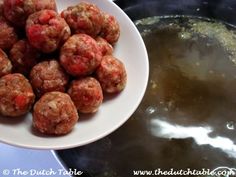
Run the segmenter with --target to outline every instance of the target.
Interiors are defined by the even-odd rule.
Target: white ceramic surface
[[[72,177],[65,171],[67,171],[61,163],[53,151],[32,150],[21,148],[11,146],[3,144],[0,143],[0,176],[20,177],[24,176],[27,177],[32,176],[43,177],[47,176],[54,177]]]
[[[139,33],[135,26],[125,13],[116,5],[113,2],[104,0],[88,0],[86,1],[94,3],[104,11],[115,16],[119,22],[121,30],[121,35],[115,49],[114,55],[118,58],[122,60],[126,67],[128,77],[128,81],[125,90],[113,98],[111,99],[106,99],[96,114],[87,116],[87,118],[80,119],[72,132],[67,135],[55,137],[53,136],[40,136],[32,130],[32,116],[29,114],[21,119],[7,118],[0,117],[0,141],[13,145],[30,148],[43,149],[64,149],[84,145],[95,141],[111,133],[123,124],[132,114],[136,110],[144,95],[148,80],[149,69],[148,58],[145,46]],[[58,10],[60,11],[70,5],[77,4],[81,0],[57,0]]]

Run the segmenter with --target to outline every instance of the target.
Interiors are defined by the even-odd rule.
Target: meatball
[[[3,0],[0,0],[0,16],[3,16]]]
[[[101,64],[98,68],[96,72],[96,74],[97,78],[101,85],[104,92],[111,93],[116,93],[121,91],[125,88],[127,79],[127,76],[125,68],[123,63],[119,60],[112,56],[104,56],[102,60]]]
[[[33,126],[40,132],[45,134],[60,135],[66,134],[70,132],[73,128],[78,120],[79,117],[75,106],[68,94],[59,92],[49,92],[42,96],[39,100],[34,106],[33,113]]]
[[[74,33],[85,33],[94,37],[98,35],[101,29],[103,22],[103,18],[101,10],[94,4],[89,3],[85,2],[82,2],[78,4],[79,5],[69,7],[61,13],[61,15],[66,21]]]
[[[21,74],[16,73],[14,74],[9,74],[4,76],[0,78],[0,113],[5,116],[7,116],[14,117],[23,115],[27,113],[30,109],[34,102],[35,96],[33,92],[32,88],[28,80]]]
[[[101,51],[103,56],[108,55],[112,55],[113,51],[113,49],[112,45],[111,45],[104,39],[100,37],[97,37],[96,40],[99,47]]]
[[[27,21],[26,28],[26,33],[29,41],[32,46],[41,51],[45,53],[50,53],[54,51],[67,40],[70,36],[70,29],[65,20],[58,15],[55,11],[51,10],[42,10],[30,15]]]
[[[62,46],[60,54],[60,62],[65,69],[68,73],[74,76],[80,76],[90,74],[98,67],[101,61],[102,57],[102,55],[98,45],[95,40],[91,37],[85,34],[76,34],[69,38],[63,46]]]
[[[93,113],[97,111],[103,100],[103,96],[102,89],[99,82],[94,78],[92,77],[86,77],[78,80],[74,80],[71,84],[69,89],[68,92],[74,103],[78,111],[84,113]]]
[[[114,44],[118,41],[120,34],[120,29],[119,24],[115,17],[106,13],[103,13],[104,21],[101,31],[101,33],[100,34],[102,38],[106,39],[109,43],[113,45]]]
[[[30,45],[28,41],[24,40],[20,40],[16,43],[15,43],[10,51],[10,56],[9,56],[12,62],[14,72],[21,73],[25,75],[28,75],[33,66],[36,65],[40,57],[40,52],[38,51]]]
[[[4,75],[11,73],[12,67],[11,61],[10,61],[5,53],[0,48],[0,77],[2,77]]]
[[[27,19],[29,15],[33,13],[41,10],[46,9],[56,10],[56,5],[55,0],[4,0],[4,14],[7,19],[15,25],[19,27],[24,27]]]
[[[0,48],[5,51],[11,49],[11,48],[15,42],[16,42],[18,37],[17,36],[15,29],[7,22],[5,18],[0,16],[0,28],[1,26],[0,33]]]
[[[49,61],[44,61],[39,63],[33,67],[30,73],[30,81],[34,90],[35,90],[36,95],[40,97],[41,96],[45,93],[47,92],[56,91],[65,92],[65,88],[68,82],[69,78],[68,76],[63,69],[56,60],[51,60]]]

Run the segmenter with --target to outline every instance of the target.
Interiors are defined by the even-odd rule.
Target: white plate
[[[80,119],[72,132],[64,136],[60,136],[56,137],[52,136],[40,136],[32,131],[32,116],[29,114],[21,119],[7,118],[0,118],[0,141],[13,145],[30,148],[43,149],[64,149],[84,145],[95,141],[111,133],[119,127],[129,118],[139,105],[144,95],[148,80],[149,69],[148,58],[145,46],[139,33],[135,26],[125,13],[116,5],[112,2],[105,0],[89,0],[87,1],[95,4],[104,11],[115,16],[119,22],[121,30],[121,35],[115,49],[114,56],[120,59],[124,62],[127,72],[128,79],[126,88],[123,92],[111,99],[106,99],[96,114],[87,117],[87,119]],[[81,0],[56,0],[58,9],[60,11],[64,9],[68,6],[77,4]]]

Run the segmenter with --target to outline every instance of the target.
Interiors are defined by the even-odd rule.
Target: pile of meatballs
[[[115,17],[102,11],[94,4],[86,2],[81,2],[64,10],[58,14],[55,0],[0,0],[0,114],[7,117],[18,117],[24,115],[32,110],[33,117],[32,122],[33,127],[40,133],[52,135],[61,135],[69,133],[77,123],[80,113],[92,113],[96,112],[103,101],[103,97],[104,93],[119,93],[124,89],[127,81],[127,76],[124,64],[112,55],[114,46],[120,35],[119,25]]]

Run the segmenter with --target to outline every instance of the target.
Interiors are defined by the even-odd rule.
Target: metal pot
[[[156,170],[185,170],[189,169],[202,171],[202,169],[217,170],[233,170],[236,165],[236,140],[235,136],[236,132],[235,128],[236,113],[235,109],[236,105],[234,102],[224,110],[219,114],[214,111],[220,108],[220,103],[215,107],[210,104],[203,102],[197,106],[193,116],[199,111],[209,109],[213,111],[209,114],[216,114],[215,119],[207,117],[203,119],[192,119],[195,117],[172,120],[170,114],[160,114],[159,110],[162,108],[157,102],[157,95],[153,91],[153,84],[156,79],[154,72],[159,68],[157,64],[158,58],[154,57],[150,53],[154,46],[149,44],[151,38],[148,39],[144,38],[150,56],[150,79],[146,94],[141,104],[137,110],[125,124],[115,132],[99,141],[85,146],[56,152],[69,168],[75,168],[84,172],[84,176],[98,177],[102,176],[115,177],[129,177],[134,176],[134,170],[150,170],[153,172]],[[122,0],[115,1],[128,15],[133,21],[148,17],[168,15],[188,15],[205,17],[222,21],[236,25],[236,1],[230,0],[156,0],[134,0],[130,1]],[[215,88],[211,89],[214,93],[219,94],[218,89],[219,82]],[[192,102],[187,103],[182,111],[188,111],[187,106]],[[196,84],[193,90],[203,89]],[[165,176],[161,172],[158,176]],[[208,101],[205,97],[203,100]]]

